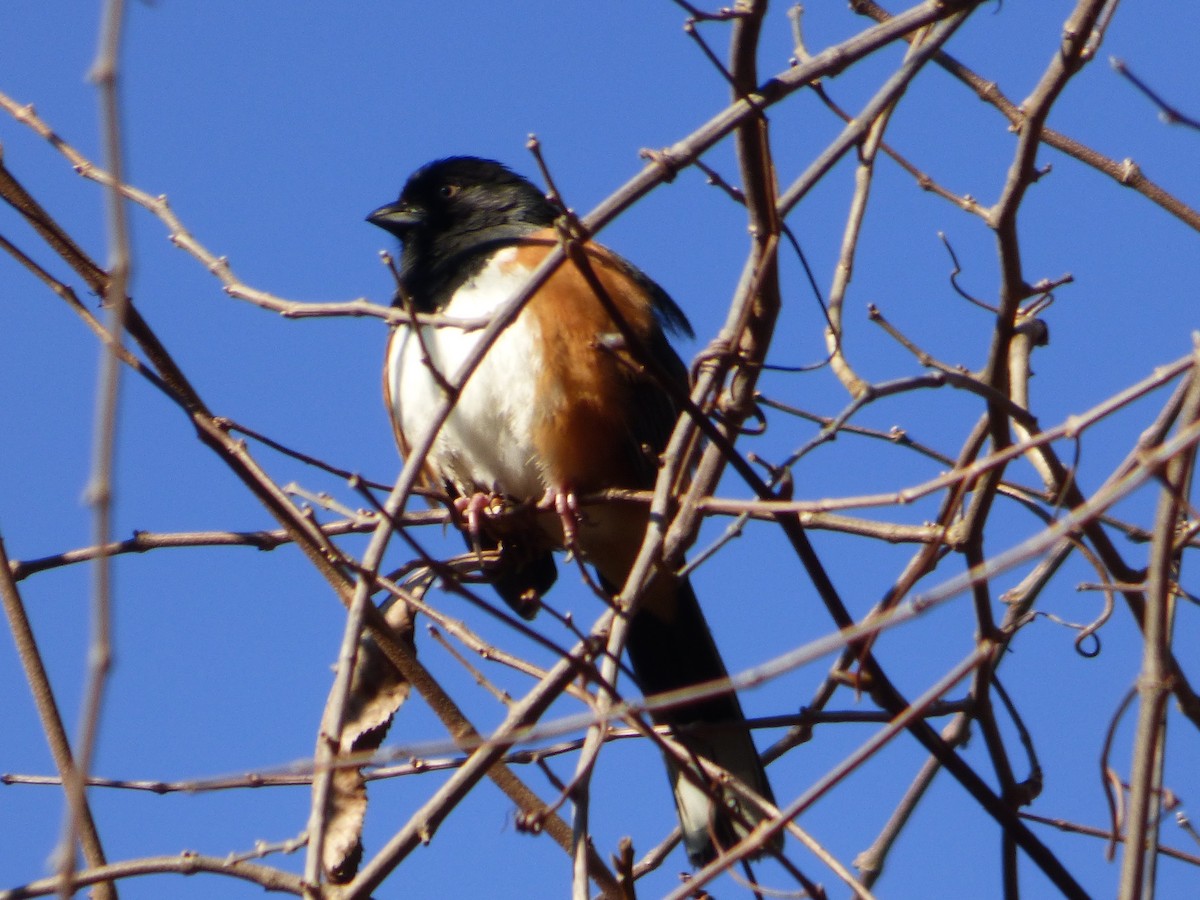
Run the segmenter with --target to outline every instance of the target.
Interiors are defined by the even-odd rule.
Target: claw
[[[563,544],[569,555],[577,551],[577,535],[581,517],[576,496],[573,491],[555,488],[548,488],[538,506],[544,509],[553,509],[559,518],[563,534]]]
[[[495,495],[480,492],[476,492],[468,497],[458,497],[453,500],[454,509],[466,520],[468,534],[472,544],[478,552],[480,548],[479,540],[483,515],[488,511],[495,499]]]

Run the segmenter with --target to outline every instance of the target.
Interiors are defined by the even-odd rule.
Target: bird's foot
[[[476,492],[468,496],[454,498],[453,505],[460,517],[465,520],[468,535],[473,546],[478,550],[480,546],[481,523],[484,516],[490,513],[498,500],[498,495],[492,493]]]
[[[578,550],[577,539],[579,526],[582,521],[576,496],[573,491],[549,487],[538,504],[539,509],[554,511],[559,519],[563,534],[563,546],[569,555],[576,555]]]

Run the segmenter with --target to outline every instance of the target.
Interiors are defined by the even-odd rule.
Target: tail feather
[[[649,603],[635,615],[631,623],[627,648],[634,675],[643,694],[659,694],[729,677],[689,581],[675,580],[669,600]],[[736,694],[731,690],[653,714],[654,721],[679,729],[674,736],[689,752],[726,770],[773,804],[773,794]],[[754,807],[741,801],[735,792],[714,784],[700,785],[707,781],[697,768],[685,774],[675,760],[668,758],[668,768],[688,856],[693,865],[703,865],[744,837],[763,818]],[[658,584],[650,588],[655,595],[664,593]]]

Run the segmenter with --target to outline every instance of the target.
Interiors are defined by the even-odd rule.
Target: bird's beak
[[[391,233],[402,240],[408,231],[424,222],[423,211],[413,206],[398,201],[375,210],[366,217],[367,221]]]

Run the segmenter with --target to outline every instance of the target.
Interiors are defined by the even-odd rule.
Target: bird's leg
[[[482,552],[479,540],[482,518],[490,509],[493,503],[498,498],[496,494],[476,491],[469,496],[456,497],[453,502],[454,507],[458,514],[465,520],[468,534],[472,545],[478,554]]]
[[[581,519],[576,494],[568,489],[551,487],[547,489],[538,505],[539,509],[553,510],[559,518],[563,534],[563,547],[570,555],[577,556],[578,547],[577,540],[578,529]]]

